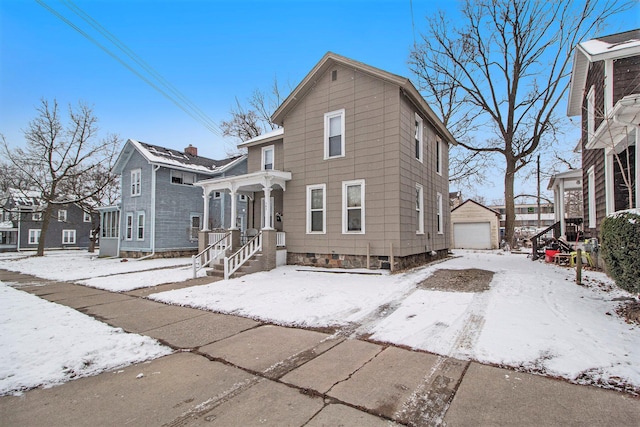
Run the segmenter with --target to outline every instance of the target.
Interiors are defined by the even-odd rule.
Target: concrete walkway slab
[[[115,318],[109,319],[108,323],[114,326],[123,328],[126,332],[143,333],[150,330],[155,329],[174,323],[206,314],[207,313],[200,310],[176,306],[170,306],[162,304],[157,308],[152,309],[127,315],[122,315]]]
[[[8,426],[69,426],[86,425],[103,426],[147,425],[151,426],[170,425],[176,420],[183,420],[186,414],[197,414],[199,406],[213,399],[218,399],[233,392],[239,383],[250,381],[253,377],[244,371],[216,362],[211,362],[203,357],[187,353],[176,353],[150,362],[130,366],[124,369],[72,381],[54,388],[33,390],[19,397],[4,397],[0,399],[0,424]]]
[[[381,418],[377,417],[342,404],[331,404],[326,407],[305,425],[305,427],[355,426],[378,427],[400,427],[400,424]]]
[[[127,299],[120,300],[110,303],[92,306],[82,310],[87,314],[94,316],[100,319],[115,319],[119,317],[135,314],[138,314],[165,306],[164,304],[139,298],[131,297],[126,297]]]
[[[85,296],[102,294],[106,291],[68,283],[55,282],[42,286],[25,289],[19,288],[22,290],[53,302],[61,301],[66,299]]]
[[[271,325],[265,325],[233,336],[218,342],[202,347],[201,352],[215,358],[223,359],[243,368],[258,372],[264,372],[285,361],[289,358],[312,348],[328,338],[328,335],[318,332]]]
[[[562,425],[583,426],[640,426],[640,399],[625,394],[613,392],[593,387],[576,385],[535,375],[515,372],[488,366],[472,363],[467,371],[444,419],[447,426],[495,426],[499,425],[540,426]]]
[[[132,298],[132,297],[120,294],[103,291],[101,293],[89,295],[72,297],[63,299],[56,299],[54,302],[73,308],[80,310],[85,309],[89,307],[102,305],[117,302],[121,302],[126,301]],[[42,296],[42,298],[48,299],[48,296]]]
[[[324,403],[321,398],[306,395],[295,389],[276,382],[264,379],[228,401],[223,403],[212,410],[202,415],[191,425],[210,426],[251,426],[282,427],[289,426],[296,427],[305,425],[307,421],[323,408]]]
[[[250,319],[240,317],[210,313],[206,313],[201,316],[194,317],[154,329],[146,331],[145,335],[161,340],[174,347],[186,349],[198,348],[232,336],[249,329],[257,327],[260,323]]]
[[[355,372],[381,352],[383,348],[379,345],[357,340],[346,340],[338,345],[298,368],[290,372],[281,378],[282,381],[303,388],[311,389],[323,394],[328,392],[334,385],[349,378]]]
[[[142,297],[146,297],[152,294],[189,287],[204,285],[218,281],[223,279],[215,277],[207,276],[205,277],[199,277],[195,279],[190,279],[183,282],[177,282],[158,285],[150,287],[141,288],[125,292],[127,295]]]
[[[372,412],[396,420],[401,419],[404,404],[412,399],[413,394],[424,384],[424,378],[428,376],[436,364],[438,357],[430,354],[413,352],[395,347],[388,347],[345,381],[336,385],[327,394],[340,400],[356,406],[366,408]]]

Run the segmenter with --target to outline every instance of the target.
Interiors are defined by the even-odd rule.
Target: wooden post
[[[581,249],[577,249],[576,262],[576,282],[578,285],[582,285],[581,276],[582,278],[582,253]]]
[[[368,241],[367,246],[367,269],[370,269],[370,244]]]

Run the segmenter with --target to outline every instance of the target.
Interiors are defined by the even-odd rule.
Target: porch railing
[[[276,237],[276,247],[285,247],[286,245],[286,233],[284,232],[277,232]]]
[[[220,232],[209,232],[208,235],[208,244],[212,244],[219,241],[220,240],[228,234],[230,232],[224,231]]]
[[[210,266],[212,262],[218,259],[225,253],[227,249],[232,249],[232,245],[231,232],[225,233],[209,233],[209,242],[212,242],[203,251],[192,257],[193,278],[197,278],[197,272],[203,268]],[[212,235],[216,240],[212,240]]]
[[[256,253],[262,249],[262,232],[260,232],[248,241],[245,245],[232,255],[224,258],[224,278],[226,280],[246,262]]]

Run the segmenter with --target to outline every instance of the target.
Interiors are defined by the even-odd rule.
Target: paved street
[[[326,332],[276,326],[240,317],[163,304],[145,299],[144,295],[168,289],[202,284],[211,278],[118,294],[68,283],[47,281],[26,275],[0,270],[0,281],[20,284],[19,288],[53,302],[71,307],[116,327],[155,338],[176,350],[173,354],[153,361],[69,382],[53,388],[32,390],[19,397],[9,396],[0,398],[0,424],[4,426],[118,425],[215,426],[370,426],[409,425],[413,426],[546,425],[640,425],[640,399],[620,393],[490,366],[330,334]]]

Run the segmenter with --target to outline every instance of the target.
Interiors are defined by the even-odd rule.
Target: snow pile
[[[121,329],[114,328],[93,319],[73,309],[49,302],[30,294],[13,289],[0,282],[0,340],[2,347],[0,354],[0,396],[11,393],[18,394],[22,391],[39,386],[49,387],[76,378],[94,375],[104,371],[160,357],[171,353],[171,349],[148,337],[126,333]]]

